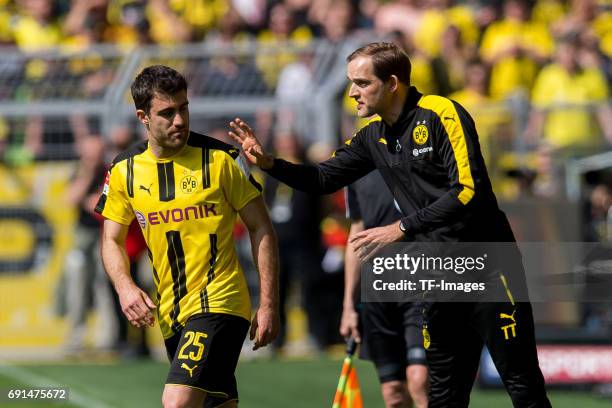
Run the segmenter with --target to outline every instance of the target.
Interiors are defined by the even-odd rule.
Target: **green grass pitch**
[[[159,407],[161,392],[168,364],[154,362],[132,362],[126,363],[91,364],[0,365],[0,388],[4,393],[11,387],[60,385],[69,388],[71,404],[32,403],[23,401],[10,403],[0,398],[0,406],[8,408],[75,407],[100,408],[122,408]],[[330,408],[341,365],[339,360],[318,359],[309,361],[264,361],[240,362],[237,374],[242,408]],[[612,401],[598,398],[585,392],[557,391],[553,390],[550,394],[554,408],[602,408],[612,406]],[[369,363],[356,362],[365,408],[383,407],[374,370]],[[485,391],[475,388],[470,407],[481,408],[497,408],[512,407],[504,391]]]

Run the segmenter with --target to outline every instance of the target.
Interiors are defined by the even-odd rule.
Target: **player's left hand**
[[[398,222],[382,227],[368,229],[355,234],[349,239],[349,243],[354,246],[355,251],[361,261],[366,261],[376,254],[384,245],[393,242],[400,241],[404,236],[403,232],[399,229],[399,220]]]
[[[276,338],[279,332],[280,324],[280,320],[278,311],[272,308],[263,307],[265,308],[259,308],[252,320],[250,332],[250,339],[254,341],[254,345],[253,350],[256,350],[269,344]]]

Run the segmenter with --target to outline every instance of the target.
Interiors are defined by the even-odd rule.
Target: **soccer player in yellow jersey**
[[[119,296],[123,312],[135,327],[152,326],[154,321],[152,312],[156,311],[171,365],[162,397],[163,407],[236,407],[238,398],[234,372],[242,345],[249,327],[251,308],[246,282],[233,245],[232,231],[238,213],[249,230],[255,260],[260,276],[260,306],[251,324],[250,336],[255,342],[255,349],[269,344],[278,334],[278,261],[276,238],[261,193],[261,188],[249,173],[249,168],[237,149],[210,137],[190,132],[186,81],[180,73],[166,66],[149,66],[138,75],[131,86],[137,117],[146,129],[148,139],[129,148],[115,159],[108,173],[96,211],[105,217],[102,250],[104,266]],[[138,221],[149,249],[157,292],[155,302],[131,280],[124,244],[128,226],[135,217]]]

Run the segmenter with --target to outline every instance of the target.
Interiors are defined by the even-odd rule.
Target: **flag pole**
[[[341,372],[339,381],[334,398],[332,408],[341,408],[342,399],[344,395],[346,388],[348,377],[353,364],[353,357],[356,350],[357,343],[351,335],[347,341],[346,351],[346,355],[344,359]]]

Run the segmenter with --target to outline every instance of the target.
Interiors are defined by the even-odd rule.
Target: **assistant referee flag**
[[[344,360],[339,381],[334,399],[332,408],[363,408],[363,404],[356,369],[353,365],[353,358],[357,343],[351,336],[347,343],[347,354]]]

